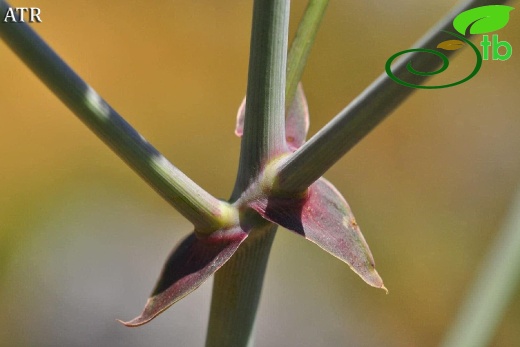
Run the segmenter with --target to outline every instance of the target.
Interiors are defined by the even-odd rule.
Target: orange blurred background
[[[257,346],[436,346],[450,325],[499,229],[520,181],[520,98],[520,56],[520,18],[516,10],[498,36],[512,45],[514,53],[509,61],[485,61],[476,78],[453,88],[418,91],[325,175],[348,199],[374,255],[378,269],[391,293],[370,288],[341,262],[280,228],[270,258],[256,330]],[[115,156],[0,42],[0,115],[3,123],[0,132],[0,323],[0,346],[203,346],[212,284],[207,283],[144,328],[127,329],[114,320],[132,318],[140,312],[169,251],[192,227]],[[43,23],[31,25],[85,80],[182,171],[215,196],[229,197],[238,165],[239,141],[233,134],[236,111],[245,93],[252,6],[251,1],[163,0],[153,2],[121,1],[10,1],[13,6],[40,7]],[[383,71],[385,62],[393,54],[409,47],[456,4],[452,1],[418,2],[399,0],[391,3],[376,1],[331,1],[303,78],[309,104],[312,136]],[[492,346],[520,346],[520,294],[515,295],[493,340]],[[473,65],[471,54],[463,52],[453,60],[445,76],[432,79],[433,85]],[[293,34],[306,2],[293,1],[291,31]]]

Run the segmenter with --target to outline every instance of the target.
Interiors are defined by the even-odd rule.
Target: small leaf
[[[286,140],[290,150],[294,151],[302,145],[305,141],[309,127],[309,115],[307,102],[301,83],[298,86],[294,99],[287,113],[286,118],[285,130],[286,134]],[[235,134],[240,137],[242,136],[244,124],[246,103],[246,98],[244,98],[238,110],[235,130]]]
[[[239,246],[247,238],[247,233],[237,226],[230,229],[217,230],[209,236],[199,237],[194,233],[191,234],[179,244],[169,256],[154,290],[147,302],[141,315],[130,321],[121,323],[129,327],[134,327],[142,325],[148,322],[197,288],[229,260]]]
[[[438,48],[452,51],[457,50],[462,47],[463,47],[464,43],[463,41],[457,40],[447,40],[438,44],[437,47]]]
[[[509,12],[513,10],[513,7],[501,5],[488,5],[471,9],[461,13],[453,20],[453,25],[456,30],[463,35],[466,35],[467,29],[470,29],[469,34],[483,34],[498,30],[506,26],[509,20]]]
[[[253,201],[250,206],[266,219],[282,226],[302,236],[316,244],[324,250],[348,264],[363,280],[372,286],[386,290],[382,280],[376,270],[373,258],[368,246],[361,232],[347,203],[333,185],[323,178],[321,178],[310,186],[305,197],[301,198],[282,198],[278,197],[262,198]]]

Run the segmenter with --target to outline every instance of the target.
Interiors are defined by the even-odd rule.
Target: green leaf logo
[[[475,8],[462,12],[453,20],[453,25],[456,30],[463,35],[465,35],[468,28],[470,29],[469,34],[483,34],[498,30],[506,26],[509,20],[509,12],[513,10],[513,7],[501,5],[489,5]]]

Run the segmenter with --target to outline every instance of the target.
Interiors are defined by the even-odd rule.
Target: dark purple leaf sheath
[[[350,268],[372,286],[385,289],[383,282],[375,269],[374,261],[368,246],[347,203],[333,185],[323,178],[321,178],[310,186],[305,196],[301,198],[263,197],[255,200],[249,205],[263,217],[272,222],[280,225],[302,236],[316,244],[324,250],[348,264]]]
[[[197,288],[204,282],[226,262],[230,259],[240,245],[248,235],[239,226],[231,229],[219,230],[208,236],[198,237],[195,233],[191,234],[176,247],[169,257],[163,269],[158,282],[141,315],[130,321],[121,323],[127,326],[134,327],[147,323],[182,298]]]

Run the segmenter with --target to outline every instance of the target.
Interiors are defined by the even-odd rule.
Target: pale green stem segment
[[[285,132],[285,92],[288,30],[290,1],[286,0],[256,0],[254,4],[248,79],[244,128],[241,144],[240,162],[237,180],[231,200],[237,199],[241,194],[258,175],[268,162],[286,151]]]
[[[279,168],[277,189],[286,192],[300,192],[304,190],[320,177],[348,151],[380,123],[410,95],[416,89],[403,86],[395,82],[384,73],[306,143],[289,157]],[[453,10],[420,40],[411,47],[416,48],[436,47],[445,35],[442,30],[456,31],[452,28],[452,21],[460,13],[470,8],[491,4],[490,0],[467,1]],[[407,63],[413,60],[413,67],[420,71],[434,71],[439,64],[439,60],[435,55],[415,52],[410,54],[406,60],[401,60],[391,69],[398,76],[405,72]],[[428,77],[414,76],[416,80],[410,81],[416,84],[423,83]],[[453,51],[445,51],[445,55],[449,56]],[[507,1],[493,1],[494,4]]]
[[[287,81],[285,97],[286,101],[286,107],[290,107],[294,98],[298,84],[301,80],[306,63],[320,25],[325,13],[329,0],[310,0],[307,6],[304,14],[300,22],[288,54],[287,63]]]
[[[210,318],[206,343],[206,347],[213,347],[230,346],[239,347],[252,346],[254,324],[261,293],[262,285],[271,246],[275,235],[276,225],[269,224],[259,227],[255,227],[248,237],[229,261],[215,274],[212,299]]]
[[[199,232],[210,232],[232,221],[236,212],[232,206],[213,197],[176,168],[137,132],[90,87],[25,23],[2,23],[0,25],[0,36],[20,58],[83,122],[154,189],[184,216],[193,223]],[[9,6],[5,1],[0,0],[0,13],[6,13]]]
[[[245,119],[237,181],[231,198],[234,202],[259,175],[267,164],[287,150],[285,139],[285,91],[287,42],[290,0],[255,0],[253,7],[253,18]],[[206,346],[211,347],[229,346],[244,347],[253,345],[253,330],[266,267],[271,246],[277,226],[267,222],[254,214],[242,219],[250,223],[253,218],[253,227],[248,237],[231,259],[215,275],[210,316]],[[243,211],[247,215],[253,212]]]
[[[519,188],[504,224],[482,265],[481,270],[477,273],[477,277],[465,300],[456,319],[441,346],[446,347],[480,347],[489,346],[499,324],[511,301],[518,293],[518,288],[520,280],[520,188]]]

